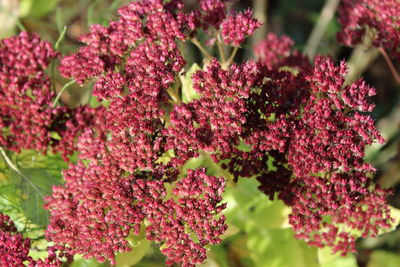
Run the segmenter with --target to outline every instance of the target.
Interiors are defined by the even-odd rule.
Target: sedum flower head
[[[400,54],[398,49],[400,42],[398,31],[400,24],[400,20],[398,15],[400,11],[400,7],[398,1],[394,0],[344,0],[339,7],[339,21],[342,25],[342,29],[337,35],[338,40],[344,44],[349,46],[353,46],[360,43],[365,39],[370,40],[375,47],[384,47],[394,58],[399,59]]]

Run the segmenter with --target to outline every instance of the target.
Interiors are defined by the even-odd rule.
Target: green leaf
[[[330,261],[331,262],[324,263],[319,266],[324,267],[358,267],[358,265],[355,256],[351,254],[345,257],[342,257],[340,256],[334,260]]]
[[[390,210],[390,214],[393,219],[394,219],[393,222],[390,223],[391,227],[388,229],[379,229],[378,235],[394,231],[399,224],[400,222],[400,209],[398,209],[392,206],[389,206]]]
[[[51,190],[53,185],[61,185],[61,180],[57,177],[50,174],[47,170],[43,169],[35,169],[20,169],[21,173],[18,173],[14,171],[11,172],[11,179],[17,186],[21,191],[22,198],[21,199],[21,207],[26,217],[30,220],[37,225],[41,227],[46,227],[48,224],[48,211],[44,209],[44,197],[51,194]]]
[[[85,259],[80,255],[75,255],[74,258],[73,262],[68,266],[73,267],[107,267],[112,266],[106,262],[104,263],[100,263],[93,259]]]
[[[43,259],[47,257],[48,257],[48,252],[46,251],[39,251],[31,249],[30,248],[29,255],[29,256],[33,258],[34,260]]]
[[[315,267],[319,266],[317,258],[317,248],[309,247],[304,241],[295,239],[293,231],[290,229],[275,229],[273,230],[265,228],[260,228],[255,221],[254,223],[247,225],[248,240],[247,245],[249,250],[252,251],[251,257],[257,267],[280,267],[285,266],[308,267]]]
[[[391,252],[377,250],[373,252],[367,265],[367,267],[396,267],[400,266],[400,255],[393,253],[389,253]]]
[[[333,253],[331,249],[332,248],[326,247],[324,248],[318,248],[318,260],[321,264],[330,262],[340,257],[340,253]]]
[[[16,155],[15,160],[21,168],[26,169],[44,169],[52,175],[58,177],[56,178],[62,179],[62,175],[61,171],[68,167],[68,163],[63,160],[58,154],[53,154],[49,153],[46,155],[44,155],[32,150],[23,150],[21,153]]]
[[[243,229],[244,226],[249,219],[257,221],[260,227],[272,229],[282,229],[290,227],[288,223],[288,215],[290,212],[290,208],[285,205],[282,201],[278,200],[271,201],[267,196],[258,189],[259,183],[258,181],[252,178],[244,178],[239,180],[236,186],[227,187],[223,201],[229,203],[225,214],[229,222]]]
[[[180,77],[181,78],[182,88],[182,100],[184,103],[188,103],[194,99],[196,99],[200,98],[200,95],[194,90],[193,85],[192,76],[196,71],[201,70],[201,68],[198,64],[194,63],[186,73],[185,75]]]
[[[131,249],[133,250],[129,252],[121,253],[117,254],[116,259],[116,266],[119,267],[127,267],[132,266],[137,263],[146,255],[149,250],[151,243],[152,242],[146,239],[142,239],[139,243],[138,241],[136,246]]]
[[[318,261],[317,249],[308,246],[304,241],[295,239],[293,231],[289,227],[288,220],[288,216],[290,209],[282,202],[278,200],[271,201],[267,196],[258,189],[259,183],[255,178],[248,179],[240,179],[236,185],[228,187],[224,195],[224,202],[228,202],[228,206],[225,213],[229,225],[234,225],[238,227],[247,234],[247,247],[250,252],[250,256],[256,267],[274,267],[291,266],[308,267],[319,266]]]
[[[327,247],[323,248],[318,248],[318,260],[320,264],[321,267],[358,267],[357,262],[355,257],[352,253],[344,257],[341,256],[340,253],[333,253],[331,248]]]

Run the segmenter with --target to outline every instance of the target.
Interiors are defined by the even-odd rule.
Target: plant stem
[[[176,103],[181,103],[181,100],[179,96],[175,90],[172,89],[174,88],[169,87],[167,90],[168,94],[171,96],[172,100]]]
[[[53,103],[53,107],[56,107],[60,98],[62,94],[68,87],[74,83],[76,82],[73,80],[64,85],[60,91],[58,93]]]
[[[334,15],[340,0],[327,0],[322,10],[317,23],[312,32],[307,42],[306,47],[304,53],[312,60],[314,57],[319,44],[324,34],[329,23],[332,19]]]
[[[36,185],[31,182],[29,178],[22,173],[18,168],[12,161],[8,156],[3,147],[0,147],[0,152],[2,155],[4,159],[11,169],[13,170],[25,180],[35,189],[42,198],[44,198],[44,196],[41,192],[36,186]]]
[[[59,46],[61,42],[64,38],[67,30],[67,26],[64,26],[62,31],[59,36],[59,37],[56,42],[54,46],[54,49],[57,50],[58,50]]]
[[[262,23],[262,26],[254,32],[254,33],[251,37],[251,43],[252,47],[253,47],[264,38],[266,37],[267,31],[267,14],[268,0],[253,0],[253,6],[254,16],[258,21]]]
[[[54,75],[55,71],[55,64],[56,58],[54,58],[53,60],[52,58],[50,69],[51,67],[51,78],[52,88],[55,93],[56,93],[55,83],[55,79]],[[64,26],[62,31],[60,33],[59,37],[56,42],[53,49],[57,51],[59,47],[61,42],[64,38],[68,27]]]
[[[371,64],[375,60],[379,54],[379,50],[374,47],[372,47],[368,44],[364,44],[362,45],[358,45],[354,48],[349,60],[347,61],[347,65],[349,70],[346,76],[346,85],[352,82],[362,74]]]
[[[384,58],[387,64],[388,65],[391,72],[397,83],[400,84],[400,77],[390,58],[383,47],[379,47],[379,50],[382,55]]]
[[[226,65],[226,59],[224,51],[222,41],[221,43],[219,36],[217,39],[217,45],[221,59],[222,62],[221,63],[222,65]]]
[[[16,25],[21,32],[25,32],[27,31],[25,27],[19,19],[16,20]]]
[[[234,48],[230,56],[226,62],[223,66],[224,69],[228,68],[232,63],[236,55],[238,50],[239,50],[239,47],[234,47]]]
[[[205,56],[207,57],[205,58],[211,59],[212,57],[208,52],[201,44],[196,38],[192,38],[191,41],[204,55]]]

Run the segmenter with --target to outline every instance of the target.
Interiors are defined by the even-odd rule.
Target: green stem
[[[382,55],[384,58],[392,74],[395,79],[395,80],[399,85],[400,83],[400,77],[393,63],[383,47],[379,47],[379,50]]]
[[[239,47],[234,47],[234,48],[230,56],[223,67],[225,69],[229,67],[232,63],[236,55],[238,50],[239,50]]]
[[[64,38],[67,30],[67,26],[64,26],[62,31],[59,36],[59,37],[56,42],[54,46],[54,49],[57,50],[59,49],[59,46],[61,42]]]
[[[169,87],[167,90],[168,94],[171,96],[172,100],[176,103],[181,103],[181,100],[179,96],[175,90],[172,89],[174,88]]]
[[[52,59],[50,67],[51,71],[51,80],[53,91],[56,92],[55,83],[55,79],[54,75],[55,71],[55,64],[56,58],[55,58],[53,59]],[[56,42],[54,46],[54,50],[58,50],[61,42],[64,38],[68,27],[64,26],[62,31],[60,33],[59,37],[56,41]]]
[[[53,103],[53,107],[56,107],[60,98],[62,94],[68,87],[74,83],[76,82],[73,80],[64,85],[60,91],[58,93]]]
[[[312,32],[307,42],[306,47],[304,53],[312,60],[314,57],[321,40],[327,28],[330,21],[332,20],[340,0],[327,0],[322,10],[317,23]]]
[[[251,44],[253,48],[258,42],[259,42],[266,37],[267,33],[267,14],[268,0],[253,0],[253,4],[254,16],[258,21],[262,23],[262,26],[254,32],[254,33],[251,37]]]
[[[223,47],[223,45],[218,35],[217,41],[217,45],[221,59],[222,62],[221,63],[223,66],[226,65],[226,59]]]
[[[25,27],[18,18],[16,21],[16,25],[21,32],[25,32],[27,31]]]
[[[370,46],[370,44],[361,44],[363,45],[358,45],[354,48],[352,53],[347,63],[349,70],[346,76],[346,84],[350,84],[352,82],[362,74],[371,64],[379,55],[379,50],[376,48]]]
[[[192,38],[191,41],[204,55],[205,56],[207,57],[205,58],[211,59],[212,57],[208,52],[201,44],[196,38]]]

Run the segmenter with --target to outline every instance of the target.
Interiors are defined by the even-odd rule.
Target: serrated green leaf
[[[49,173],[54,176],[60,179],[62,178],[62,173],[60,172],[68,167],[68,163],[63,160],[58,154],[53,154],[49,153],[44,155],[32,150],[23,150],[21,153],[16,155],[15,160],[21,168],[28,169],[45,169]]]
[[[192,76],[196,71],[201,70],[201,68],[198,64],[194,63],[186,73],[185,75],[180,77],[181,78],[182,88],[182,100],[184,103],[188,103],[194,99],[197,99],[201,96],[194,90],[193,85]]]

